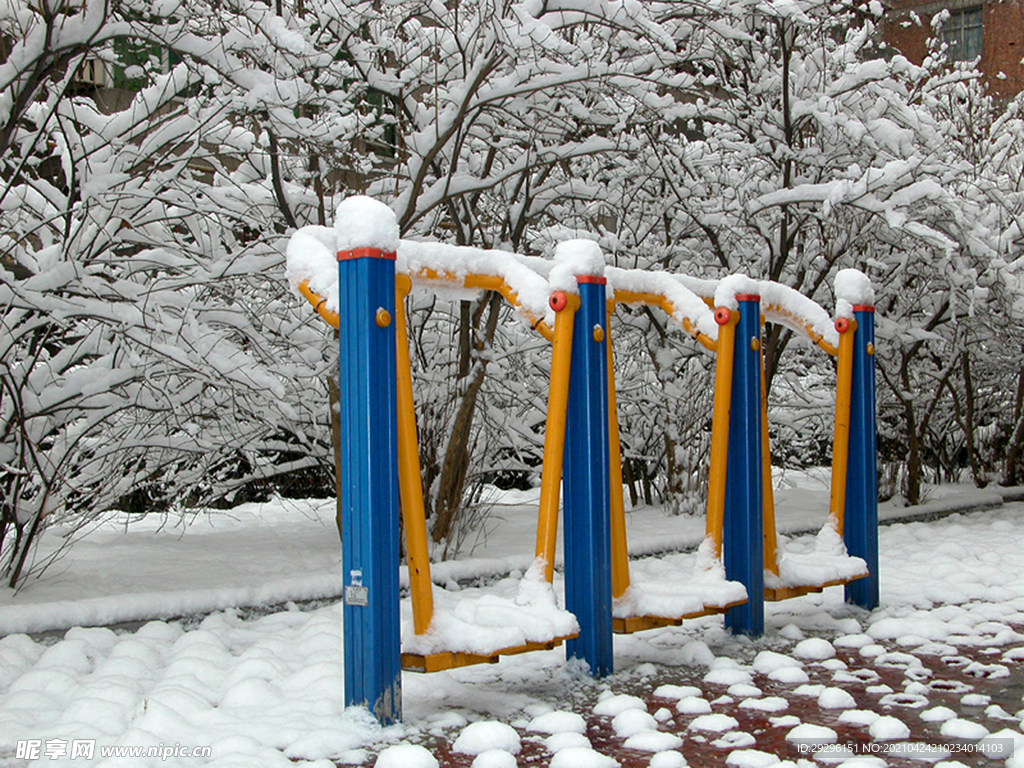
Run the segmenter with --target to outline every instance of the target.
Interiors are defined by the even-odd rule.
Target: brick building
[[[936,14],[948,9],[950,16],[942,28],[942,38],[949,46],[947,53],[950,61],[971,61],[980,56],[979,66],[991,94],[997,98],[1009,99],[1024,89],[1024,66],[1021,61],[1024,56],[1024,0],[893,0],[889,0],[883,31],[884,40],[919,65],[927,54],[927,40],[935,35],[930,22]]]

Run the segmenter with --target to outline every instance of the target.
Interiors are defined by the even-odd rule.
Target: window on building
[[[949,12],[949,16],[942,29],[942,41],[948,46],[946,51],[949,62],[972,61],[982,56],[983,50],[983,18],[981,5]]]
[[[114,43],[115,62],[113,66],[112,79],[113,87],[133,91],[139,91],[150,83],[150,78],[153,73],[165,74],[182,59],[177,52],[156,44],[129,38],[115,38]]]

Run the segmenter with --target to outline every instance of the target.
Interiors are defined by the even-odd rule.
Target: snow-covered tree
[[[13,587],[25,573],[33,541],[50,522],[81,523],[121,500],[215,499],[251,481],[330,464],[327,409],[309,391],[324,390],[325,333],[282,293],[279,236],[289,227],[323,209],[322,187],[302,184],[310,157],[331,155],[337,178],[358,132],[372,132],[378,118],[345,92],[350,67],[334,55],[310,3],[304,16],[251,2],[234,10],[207,2],[113,3],[17,2],[0,19],[0,33],[9,46],[0,69],[0,204],[2,208],[0,310],[0,573]],[[101,67],[119,88],[83,91],[82,67]]]

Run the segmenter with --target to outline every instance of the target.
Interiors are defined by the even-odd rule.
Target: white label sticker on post
[[[354,569],[350,571],[350,585],[346,586],[344,592],[344,601],[346,605],[362,607],[368,606],[368,587],[363,586],[362,581],[362,569]]]
[[[367,607],[369,602],[368,597],[368,587],[362,586],[353,586],[345,586],[344,600],[345,604],[350,606]]]

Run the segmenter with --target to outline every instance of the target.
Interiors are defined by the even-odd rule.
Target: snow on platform
[[[401,606],[403,632],[402,641],[403,663],[406,667],[423,671],[433,671],[426,657],[442,654],[462,654],[460,658],[445,658],[437,661],[440,668],[492,661],[494,656],[552,647],[577,634],[579,629],[575,616],[558,605],[553,586],[544,579],[544,561],[538,558],[522,578],[506,578],[486,587],[451,590],[434,587],[434,616],[429,633],[418,635],[414,633],[411,600],[403,600]]]
[[[745,602],[749,598],[742,583],[726,580],[723,564],[714,556],[712,540],[706,538],[697,551],[644,559],[630,563],[630,588],[613,606],[613,617],[619,620],[617,630],[628,632],[649,627],[636,625],[628,619],[647,617],[669,620],[650,624],[656,626],[674,622],[678,619],[720,612],[731,606]]]
[[[765,570],[765,586],[768,599],[779,599],[808,591],[815,591],[821,587],[843,584],[868,575],[868,568],[864,559],[848,555],[842,537],[831,524],[826,524],[817,535],[807,535],[789,539],[780,535],[778,539],[778,574]]]

